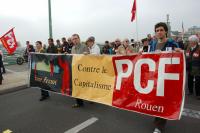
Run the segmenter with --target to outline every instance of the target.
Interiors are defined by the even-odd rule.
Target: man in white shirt
[[[95,43],[95,38],[92,36],[88,38],[86,42],[87,47],[88,46],[90,53],[91,54],[100,54],[100,50],[99,46]]]

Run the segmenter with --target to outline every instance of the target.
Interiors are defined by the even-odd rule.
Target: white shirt
[[[90,54],[100,54],[100,49],[98,45],[96,44],[94,44],[91,48],[89,47]]]

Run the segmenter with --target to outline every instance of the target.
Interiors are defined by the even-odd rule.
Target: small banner
[[[118,55],[110,56],[102,55],[98,56],[92,55],[65,55],[39,54],[31,53],[30,87],[39,87],[46,90],[56,92],[64,95],[104,104],[118,108],[131,111],[172,120],[176,120],[180,119],[183,108],[184,102],[185,72],[185,55],[180,51],[179,53],[154,53],[138,55],[124,56],[116,56]]]
[[[3,35],[0,39],[1,40],[3,45],[9,54],[10,54],[14,53],[17,47],[17,43],[14,32],[14,29],[9,30],[5,35]]]

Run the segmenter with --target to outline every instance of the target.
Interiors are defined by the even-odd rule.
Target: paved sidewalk
[[[26,71],[22,72],[9,72],[5,74],[3,74],[4,81],[3,79],[2,85],[0,85],[0,95],[3,94],[10,92],[27,88],[29,79],[28,72],[29,71]]]

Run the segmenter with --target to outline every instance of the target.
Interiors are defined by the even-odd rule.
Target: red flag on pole
[[[136,15],[136,0],[134,0],[134,1],[131,13],[132,13],[131,21],[132,23],[135,19]]]
[[[3,45],[9,54],[10,54],[14,53],[17,47],[17,42],[15,37],[13,27],[12,29],[8,31],[5,35],[3,35],[0,39],[1,40]]]

